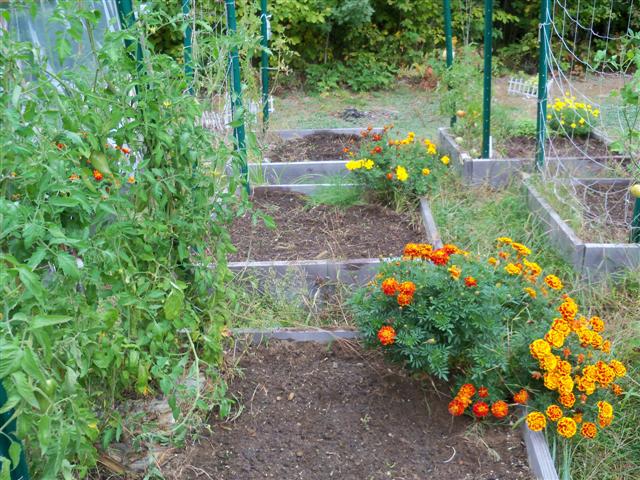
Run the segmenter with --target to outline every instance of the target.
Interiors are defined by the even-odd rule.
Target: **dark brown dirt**
[[[344,209],[326,205],[308,206],[304,196],[293,193],[266,191],[258,191],[253,199],[254,207],[268,215],[274,220],[277,226],[275,230],[268,229],[262,221],[253,222],[251,212],[236,220],[230,229],[232,241],[239,251],[229,257],[231,261],[262,260],[277,260],[373,258],[399,255],[406,243],[423,241],[424,233],[421,225],[414,225],[409,218],[384,207],[376,205],[354,206]]]
[[[595,138],[588,138],[576,137],[572,139],[564,137],[557,137],[552,140],[552,148],[547,143],[548,154],[553,157],[590,158],[610,158],[617,155],[608,150],[607,146],[601,141]],[[506,140],[501,156],[504,158],[534,158],[536,149],[536,138],[525,136],[516,136]]]
[[[346,157],[342,151],[346,147],[357,150],[360,144],[360,137],[356,135],[320,133],[285,141],[276,140],[269,147],[265,156],[272,162],[298,162],[305,161],[338,160]]]
[[[630,227],[633,216],[634,202],[626,186],[619,184],[612,185],[603,183],[598,183],[587,186],[577,186],[576,195],[583,208],[583,216],[584,226],[581,233],[582,240],[594,242],[620,242],[625,243],[629,242]]]
[[[175,471],[171,479],[251,480],[268,478],[281,479],[339,479],[343,480],[414,479],[465,480],[496,479],[531,479],[519,431],[504,427],[481,425],[471,428],[470,418],[453,418],[447,413],[448,387],[439,384],[437,392],[432,384],[413,380],[397,367],[386,364],[377,352],[364,352],[354,343],[338,342],[329,346],[310,343],[273,342],[248,351],[239,363],[243,373],[230,382],[230,389],[243,407],[241,415],[233,421],[213,421],[211,434],[184,455],[176,457],[164,470]]]

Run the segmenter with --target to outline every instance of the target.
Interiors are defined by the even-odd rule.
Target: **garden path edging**
[[[275,328],[271,329],[232,329],[233,337],[244,339],[253,346],[268,340],[283,340],[297,342],[307,342],[328,343],[341,340],[355,340],[360,338],[359,332],[355,330],[343,329],[330,330],[326,329],[298,329]],[[526,426],[526,422],[522,422],[521,431],[525,444],[530,469],[537,480],[559,480],[547,442],[542,432],[533,432]],[[523,417],[525,409],[521,409]]]
[[[571,227],[561,218],[555,210],[529,182],[525,181],[524,186],[526,190],[527,200],[530,209],[549,229],[547,233],[552,244],[568,258],[575,271],[587,279],[598,279],[625,269],[640,267],[640,244],[622,243],[592,243],[581,240]],[[619,179],[577,179],[573,182],[598,181],[602,180],[617,181]]]

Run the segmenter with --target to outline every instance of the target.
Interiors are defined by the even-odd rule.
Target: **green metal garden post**
[[[542,169],[544,162],[544,149],[546,124],[547,104],[547,82],[548,62],[547,58],[550,39],[550,27],[551,23],[550,0],[542,0],[541,4],[539,34],[539,55],[538,78],[538,95],[537,118],[536,126],[537,130],[536,139],[536,165],[538,169]]]
[[[263,108],[263,129],[267,129],[269,118],[269,55],[268,51],[269,41],[269,22],[267,8],[267,0],[261,0],[261,48],[262,46],[261,60],[262,98]]]
[[[240,72],[239,57],[238,47],[234,46],[231,51],[230,56],[230,61],[233,91],[232,104],[232,111],[234,115],[242,109],[242,98]],[[246,159],[245,127],[243,118],[239,119],[234,118],[233,121],[240,120],[240,123],[234,127],[234,135],[236,142],[236,148],[241,157],[241,172],[247,183],[247,189],[249,189],[248,174]],[[236,17],[235,0],[225,0],[226,11],[227,15],[227,26],[230,33],[235,34],[237,30]]]
[[[127,29],[133,26],[135,22],[135,17],[133,10],[132,0],[115,0],[122,29]],[[138,41],[136,52],[137,69],[140,73],[143,67],[142,59],[143,60],[142,46]],[[131,46],[133,42],[130,40],[125,40],[125,46],[128,50]]]
[[[453,52],[452,31],[451,8],[451,4],[450,0],[444,0],[444,6],[443,4],[444,13],[446,53],[446,62],[447,68],[451,68],[453,61]],[[452,128],[456,121],[456,117],[454,114],[451,118],[450,124]]]
[[[14,409],[9,409],[8,411],[0,414],[0,456],[7,458],[11,458],[9,452],[12,443],[17,443],[21,449],[19,461],[19,465],[12,465],[13,469],[9,472],[11,480],[29,480],[29,476],[24,449],[22,444],[15,434],[16,430],[16,419],[12,418],[14,414]],[[0,380],[0,409],[4,406],[8,399],[7,394]]]
[[[493,0],[485,0],[485,7],[484,11],[485,15],[484,34],[484,76],[483,99],[483,129],[482,152],[482,158],[489,158],[490,152],[490,137],[491,115],[491,97],[492,53],[492,20]]]
[[[191,0],[182,0],[182,10],[185,20],[187,23],[184,36],[184,70],[189,86],[188,91],[192,96],[194,92],[193,87],[193,76],[192,53],[192,38],[193,32],[190,19],[190,6]]]
[[[640,243],[640,196],[635,198],[635,204],[632,221],[631,228],[630,243]]]

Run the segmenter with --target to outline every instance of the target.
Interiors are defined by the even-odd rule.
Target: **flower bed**
[[[572,265],[575,271],[587,278],[597,279],[610,274],[626,269],[638,268],[640,264],[640,244],[623,243],[597,243],[586,241],[574,231],[550,204],[540,192],[530,182],[526,182],[525,187],[527,195],[527,200],[531,210],[548,229],[548,238],[552,245],[558,249]],[[620,179],[615,180],[599,179],[584,180],[573,180],[579,184],[592,186],[609,182],[621,182],[628,185],[631,181]]]

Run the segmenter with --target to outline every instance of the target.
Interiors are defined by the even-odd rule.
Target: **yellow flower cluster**
[[[415,140],[415,133],[410,131],[404,139],[396,140],[390,140],[389,143],[391,145],[397,145],[395,146],[404,145],[408,145],[414,142]]]
[[[434,155],[437,153],[437,149],[435,144],[428,139],[423,140],[427,150],[428,155],[429,154]]]
[[[539,368],[544,373],[534,372],[534,378],[542,378],[546,388],[559,394],[558,401],[562,407],[552,404],[545,409],[546,417],[557,424],[558,434],[566,438],[572,438],[578,430],[577,424],[582,422],[582,408],[571,418],[565,415],[562,408],[573,409],[576,402],[576,389],[580,394],[580,405],[585,404],[589,398],[599,388],[603,390],[611,389],[614,394],[619,395],[623,390],[613,381],[626,375],[627,371],[623,363],[615,359],[607,362],[599,360],[591,364],[585,364],[585,359],[592,358],[594,354],[587,350],[594,350],[609,353],[611,344],[599,335],[604,329],[604,322],[598,317],[587,318],[579,314],[579,306],[573,299],[564,294],[562,304],[556,309],[562,316],[553,320],[550,328],[543,338],[535,339],[529,346],[531,356],[538,361]],[[613,418],[613,408],[611,404],[602,400],[597,402],[598,412],[598,423],[602,429],[609,425]],[[540,420],[541,412],[532,412],[526,420],[531,430],[540,430],[545,428],[546,421]],[[598,429],[594,423],[586,422],[579,431],[582,436],[589,439],[595,438]],[[570,338],[577,338],[577,348],[579,353],[573,353],[566,344]],[[562,349],[562,357],[554,353],[554,349]]]
[[[364,168],[364,169],[369,170],[373,169],[375,165],[374,161],[370,159],[362,159],[358,160],[354,160],[348,161],[344,166],[350,171],[356,170]]]
[[[398,180],[403,182],[407,180],[409,176],[407,171],[405,167],[401,166],[397,166],[396,169],[396,176]]]
[[[590,129],[595,119],[599,118],[600,112],[598,108],[593,108],[591,104],[580,102],[576,102],[576,97],[570,95],[568,91],[562,99],[556,98],[553,104],[547,107],[547,120],[556,122],[560,126],[568,125],[573,130],[577,129],[581,130]]]

